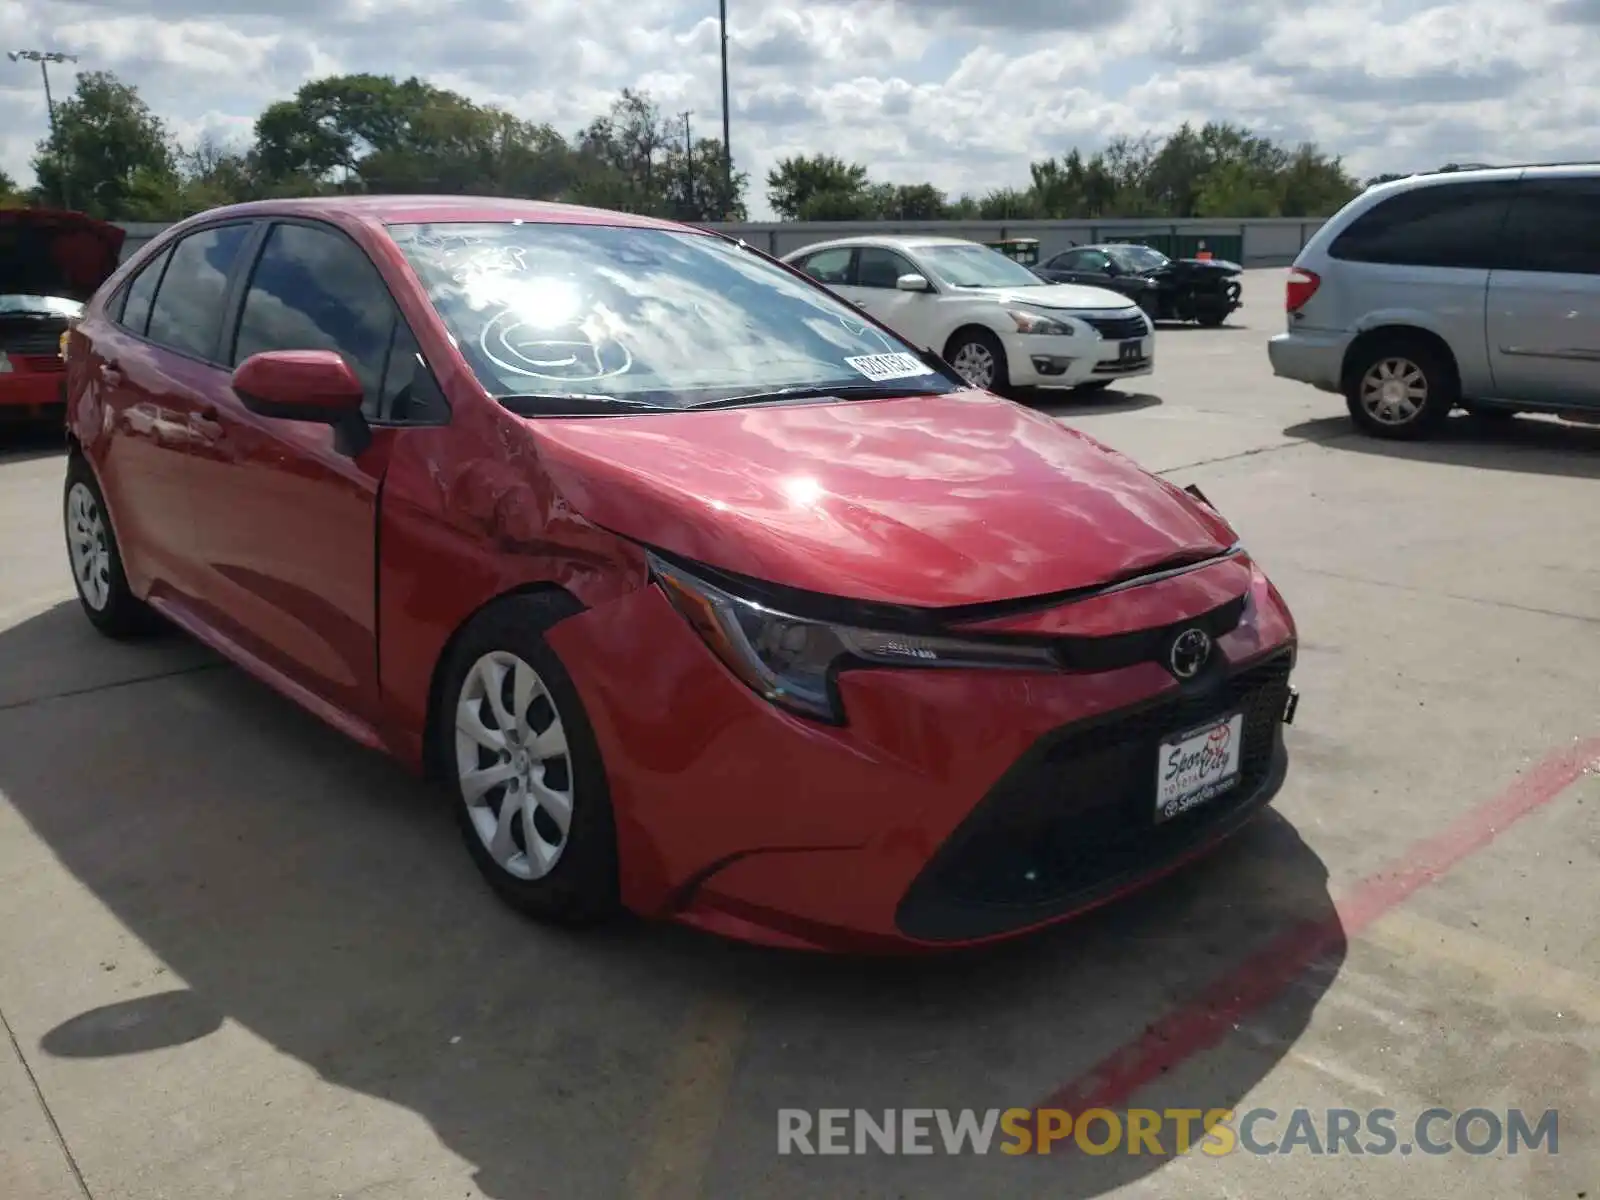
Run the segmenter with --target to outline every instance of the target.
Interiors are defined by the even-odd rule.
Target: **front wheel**
[[[971,386],[1002,394],[1010,387],[1009,368],[1004,347],[992,332],[982,329],[968,329],[957,333],[946,348],[945,359]]]
[[[93,626],[102,634],[118,640],[149,634],[160,625],[154,613],[134,594],[127,579],[120,550],[101,489],[87,460],[75,452],[68,459],[63,501],[64,534],[76,592],[82,609]]]
[[[537,919],[566,926],[590,925],[610,916],[619,908],[616,836],[605,771],[595,735],[571,676],[540,632],[571,611],[554,596],[532,595],[503,600],[475,618],[452,649],[444,669],[434,735],[435,763],[453,797],[455,814],[470,857],[498,896],[509,905]]]
[[[1385,340],[1370,345],[1352,362],[1346,376],[1346,405],[1358,429],[1373,436],[1394,440],[1420,440],[1438,432],[1454,406],[1457,391],[1452,366],[1435,348],[1414,339]]]

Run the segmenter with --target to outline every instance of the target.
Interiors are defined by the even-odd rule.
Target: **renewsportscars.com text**
[[[1061,1109],[910,1109],[781,1109],[778,1113],[778,1153],[785,1155],[926,1155],[1045,1154],[1056,1152],[1166,1156],[1187,1154],[1194,1147],[1213,1158],[1241,1152],[1257,1155],[1410,1155],[1558,1153],[1558,1111],[1549,1109],[1532,1116],[1519,1109],[1428,1109],[1408,1119],[1389,1109],[1297,1108],[1280,1113],[1272,1109],[1131,1109],[1121,1113],[1095,1108],[1076,1115]]]

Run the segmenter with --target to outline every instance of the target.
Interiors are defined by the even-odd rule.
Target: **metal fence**
[[[1249,267],[1288,265],[1325,219],[1274,218],[1233,220],[1153,220],[1041,221],[813,222],[719,224],[712,227],[744,239],[770,253],[781,256],[822,240],[873,233],[924,234],[960,237],[982,242],[1022,237],[1039,239],[1041,261],[1077,243],[1139,239],[1178,256],[1190,254],[1203,247],[1219,258],[1231,259]],[[169,225],[165,223],[126,223],[125,258]]]

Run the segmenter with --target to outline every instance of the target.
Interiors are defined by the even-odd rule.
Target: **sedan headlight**
[[[1014,322],[1018,332],[1029,334],[1071,336],[1074,332],[1072,327],[1058,320],[1033,312],[1021,309],[1006,309],[1006,313]]]
[[[1060,669],[1049,646],[1007,641],[980,641],[883,631],[823,622],[782,613],[742,598],[650,553],[651,573],[669,600],[713,652],[748,687],[771,702],[801,715],[842,724],[845,718],[836,691],[836,674],[845,666],[1025,668],[1036,670]]]

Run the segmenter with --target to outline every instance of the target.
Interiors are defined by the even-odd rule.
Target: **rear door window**
[[[150,311],[147,336],[158,344],[207,361],[215,361],[223,311],[231,271],[253,228],[251,224],[235,224],[202,229],[185,237],[175,245]]]
[[[1504,269],[1539,272],[1600,275],[1600,180],[1581,178],[1524,180],[1513,203],[1506,227]]]
[[[1504,249],[1503,234],[1510,203],[1517,186],[1514,180],[1422,186],[1387,198],[1355,219],[1334,241],[1327,252],[1335,259],[1378,264],[1477,269],[1494,269]]]
[[[823,284],[849,285],[853,248],[846,247],[821,251],[803,259],[797,264],[802,271]]]

